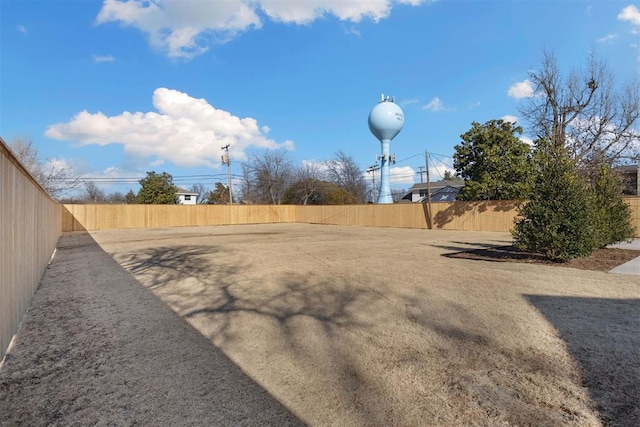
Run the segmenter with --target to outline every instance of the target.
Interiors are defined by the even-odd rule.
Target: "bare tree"
[[[339,186],[352,195],[353,195],[358,203],[362,203],[366,202],[367,196],[367,184],[363,172],[352,157],[340,150],[335,154],[335,158],[324,163],[326,167],[328,180]]]
[[[206,204],[208,200],[209,192],[204,185],[200,183],[195,183],[197,184],[193,184],[190,188],[190,191],[193,192],[198,193],[198,195],[196,199],[196,204]]]
[[[97,185],[92,181],[85,181],[84,183],[85,199],[90,202],[96,203],[100,202],[104,202],[106,199],[104,191],[97,187]]]
[[[121,192],[116,191],[116,192],[111,193],[106,196],[106,200],[110,203],[118,204],[118,203],[122,204],[126,203],[126,195]]]
[[[242,190],[244,202],[274,204],[281,204],[284,195],[293,178],[294,168],[287,156],[287,152],[283,150],[276,151],[265,151],[259,155],[253,155],[248,162],[243,163],[243,181]]]
[[[294,174],[294,181],[290,187],[291,190],[293,185],[295,185],[295,194],[289,194],[290,203],[300,203],[304,205],[308,204],[311,197],[320,194],[326,185],[324,181],[325,175],[324,167],[320,164],[316,163],[305,162],[303,165],[295,169]]]
[[[14,137],[9,145],[16,156],[33,176],[52,197],[59,199],[65,194],[74,189],[80,184],[80,178],[74,172],[72,167],[64,162],[54,158],[43,160],[39,159],[38,150],[34,145],[31,137],[25,137]]]
[[[398,203],[403,197],[406,193],[406,190],[402,189],[391,189],[391,193],[392,199],[394,203]]]
[[[590,55],[585,65],[564,75],[560,72],[555,55],[545,51],[541,69],[529,73],[535,94],[521,106],[520,111],[538,137],[547,141],[554,147],[565,147],[570,156],[582,166],[587,167],[599,164],[604,161],[615,162],[624,157],[636,157],[640,152],[640,132],[637,126],[640,121],[640,84],[636,81],[629,82],[621,87],[616,87],[614,75],[605,62]]]

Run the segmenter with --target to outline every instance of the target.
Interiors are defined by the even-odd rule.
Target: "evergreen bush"
[[[630,206],[623,200],[622,183],[617,175],[615,175],[608,164],[603,163],[600,167],[596,176],[593,187],[596,219],[596,235],[598,247],[604,247],[610,244],[616,243],[632,239],[635,234],[635,229],[631,221],[631,211]]]
[[[536,153],[537,173],[530,199],[519,207],[519,216],[512,231],[515,246],[523,250],[541,254],[550,259],[563,262],[572,258],[588,256],[598,247],[596,213],[593,193],[589,190],[586,184],[579,176],[575,162],[570,159],[563,148],[552,147],[544,141],[539,141]]]

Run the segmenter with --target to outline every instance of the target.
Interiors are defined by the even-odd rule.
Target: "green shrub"
[[[635,234],[635,229],[631,221],[631,210],[628,204],[624,200],[622,194],[622,184],[618,176],[611,172],[611,168],[606,164],[602,164],[598,171],[593,186],[596,221],[596,233],[597,243],[599,247],[604,247],[610,244],[632,239]]]
[[[567,155],[563,149],[550,147],[543,142],[539,142],[536,158],[538,172],[529,201],[519,207],[519,214],[512,232],[515,246],[523,250],[541,254],[550,259],[563,262],[572,258],[588,256],[598,247],[596,228],[596,217],[593,194],[579,177],[575,163]]]

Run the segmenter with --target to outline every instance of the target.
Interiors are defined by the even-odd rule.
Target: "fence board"
[[[11,339],[18,327],[23,315],[28,307],[32,296],[50,259],[63,227],[61,212],[61,206],[50,197],[20,163],[10,150],[4,141],[0,138],[0,358],[4,355]]]

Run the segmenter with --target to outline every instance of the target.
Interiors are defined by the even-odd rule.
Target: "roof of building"
[[[636,164],[631,164],[629,165],[624,165],[615,167],[614,169],[617,169],[623,172],[636,173],[637,173],[638,170],[640,165]]]
[[[454,181],[431,183],[431,202],[452,202],[456,200],[456,196],[460,191],[464,185],[464,181]],[[416,184],[410,188],[410,190],[403,196],[402,201],[410,201],[413,199],[412,194],[418,191],[427,189],[427,183],[422,183],[420,184]],[[416,202],[427,202],[427,197],[423,196]]]
[[[192,191],[180,188],[177,188],[176,193],[176,194],[181,195],[199,195],[199,193],[197,192],[192,192]]]
[[[461,188],[465,185],[464,180],[455,179],[457,180],[438,181],[430,183],[430,187],[432,192],[446,187]],[[428,185],[427,183],[417,183],[408,189],[411,192],[418,190],[426,190]]]

